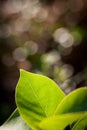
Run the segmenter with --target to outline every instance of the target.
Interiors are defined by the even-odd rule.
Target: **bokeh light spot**
[[[24,61],[27,57],[27,53],[26,49],[22,48],[23,47],[20,47],[16,48],[13,52],[13,58],[17,61]]]
[[[62,46],[66,48],[71,47],[74,43],[74,39],[72,35],[73,34],[69,34],[71,33],[66,29],[64,28],[60,28],[56,30],[53,35],[55,41],[57,42]]]

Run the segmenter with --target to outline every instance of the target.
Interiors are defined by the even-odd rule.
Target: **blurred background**
[[[19,68],[29,71],[40,74],[45,75],[53,79],[60,87],[66,94],[79,87],[87,86],[87,0],[31,0],[0,0],[0,125],[5,121],[16,107],[15,102],[15,89],[17,82],[19,78]]]

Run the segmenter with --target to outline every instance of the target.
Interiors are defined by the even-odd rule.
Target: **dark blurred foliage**
[[[87,86],[87,28],[87,1],[85,0],[41,0],[0,0],[0,123],[1,125],[16,107],[15,102],[15,89],[19,76],[19,69],[21,68],[32,72],[41,74],[46,75],[56,81],[66,94],[79,87]]]
[[[41,2],[42,4],[47,6],[48,4],[48,6],[51,5],[52,5],[52,3],[56,0],[39,0],[40,4]]]

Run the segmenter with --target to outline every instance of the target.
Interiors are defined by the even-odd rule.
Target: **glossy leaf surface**
[[[76,113],[72,114],[64,114],[58,115],[51,117],[48,118],[44,120],[40,123],[41,130],[63,130],[67,127],[66,126],[70,125],[80,119],[85,113]]]
[[[85,88],[80,88],[76,90],[75,90],[68,95],[62,100],[57,109],[55,113],[57,115],[58,114],[69,113],[76,112],[87,111],[87,87],[83,87]]]
[[[47,77],[36,74],[35,74],[21,70],[20,74],[20,78],[19,81],[17,85],[16,94],[16,101],[19,112],[23,118],[28,124],[32,126],[32,128],[37,128],[37,124],[45,118],[50,116],[53,115],[58,105],[65,96],[65,95],[62,91],[57,85],[56,83]]]
[[[72,129],[73,130],[87,130],[87,115],[85,116],[78,121],[77,122]]]

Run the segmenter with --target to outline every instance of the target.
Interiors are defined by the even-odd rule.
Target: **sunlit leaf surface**
[[[85,116],[79,120],[77,122],[72,129],[73,130],[87,130],[87,115]]]
[[[48,118],[44,120],[40,123],[41,130],[64,130],[65,127],[66,129],[66,125],[67,126],[78,120],[80,118],[85,114],[87,115],[87,113],[74,113],[70,114],[64,114],[58,115],[51,117]],[[79,128],[78,130],[80,130]]]
[[[50,116],[53,115],[58,105],[64,97],[65,95],[57,85],[57,84],[47,77],[36,74],[35,74],[21,70],[20,74],[20,78],[18,84],[17,83],[16,96],[16,101],[19,112],[23,118],[29,125],[33,127],[37,127],[37,123],[44,119],[45,118]]]
[[[83,87],[85,88],[80,88],[74,91],[69,94],[62,100],[57,109],[55,114],[60,114],[69,113],[76,112],[87,111],[87,87]]]

